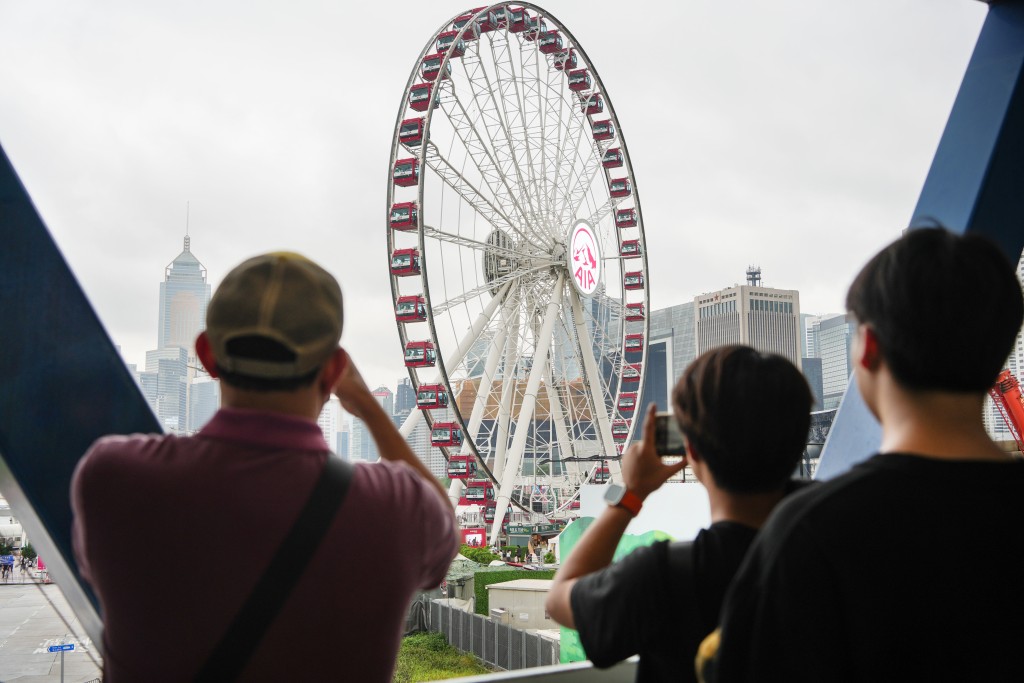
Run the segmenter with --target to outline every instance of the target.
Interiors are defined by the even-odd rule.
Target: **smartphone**
[[[655,439],[656,452],[661,456],[682,456],[686,454],[685,442],[674,414],[670,412],[660,412],[656,414]]]

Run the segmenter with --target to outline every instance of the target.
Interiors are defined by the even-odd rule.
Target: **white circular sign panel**
[[[586,296],[592,295],[600,283],[602,274],[601,255],[598,241],[592,227],[587,221],[579,220],[572,228],[568,258],[568,263],[573,283],[577,291]]]

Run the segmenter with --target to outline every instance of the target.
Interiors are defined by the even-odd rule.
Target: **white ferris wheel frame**
[[[489,467],[475,440],[485,410],[476,404],[492,395],[496,369],[506,351],[522,343],[519,325],[527,324],[520,319],[499,326],[490,341],[474,407],[468,420],[462,415],[448,369],[459,366],[494,316],[520,316],[524,303],[508,300],[512,284],[526,275],[547,269],[557,271],[555,289],[544,307],[545,311],[533,357],[543,357],[544,370],[531,369],[518,413],[508,419],[521,420],[525,413],[532,422],[541,382],[552,388],[554,382],[548,352],[555,321],[563,309],[570,311],[568,318],[575,323],[576,347],[584,366],[582,378],[591,403],[592,424],[602,451],[584,480],[591,480],[600,466],[607,465],[617,474],[618,451],[610,428],[618,413],[622,371],[628,364],[625,343],[627,331],[644,335],[639,368],[645,368],[649,338],[650,301],[646,246],[640,199],[625,139],[608,92],[581,45],[563,24],[546,11],[531,3],[497,4],[479,9],[458,33],[455,42],[466,41],[466,53],[455,56],[452,49],[445,52],[437,79],[425,82],[419,71],[424,58],[435,53],[438,35],[452,30],[453,22],[469,13],[460,13],[438,27],[419,54],[401,97],[388,169],[387,216],[396,202],[396,186],[392,174],[398,160],[408,154],[417,160],[418,176],[415,189],[416,222],[415,233],[421,264],[419,295],[426,300],[426,323],[437,353],[434,381],[422,381],[419,369],[408,367],[411,382],[417,394],[422,384],[443,384],[449,398],[453,418],[465,436],[459,453],[473,456],[478,471],[498,488],[495,515],[491,531],[492,544],[510,504],[526,509],[510,495],[518,482],[524,445],[529,429],[516,429],[509,451],[519,458],[502,458],[509,436],[499,428],[496,438],[498,453],[493,455],[493,467]],[[483,82],[484,90],[474,90],[475,119],[459,99],[452,79],[443,76],[453,62],[460,64],[468,83],[473,84],[465,59],[475,48],[479,52],[487,39],[496,72],[501,67],[494,52],[496,33],[507,41],[527,39],[508,31],[508,24],[465,40],[494,9],[518,7],[544,20],[547,32],[556,31],[565,39],[564,49],[575,51],[578,61],[576,69],[586,69],[593,82],[588,94],[602,96],[605,108],[601,115],[614,125],[615,135],[610,141],[598,142],[592,134],[595,115],[583,113],[579,131],[587,135],[585,145],[594,152],[587,162],[593,166],[589,184],[580,176],[572,189],[583,194],[587,193],[598,173],[603,173],[606,189],[612,180],[628,179],[632,193],[619,201],[609,195],[592,216],[560,216],[556,226],[567,228],[583,218],[593,225],[613,214],[619,204],[631,204],[636,213],[636,225],[628,228],[629,236],[639,242],[640,256],[629,260],[640,265],[643,288],[629,297],[623,283],[619,282],[618,362],[614,394],[601,394],[601,381],[583,310],[583,300],[573,286],[565,286],[565,276],[571,276],[558,259],[529,254],[530,270],[514,269],[485,283],[493,294],[454,349],[443,347],[435,322],[436,317],[483,294],[479,285],[434,305],[428,275],[428,240],[438,240],[490,254],[503,254],[526,261],[522,252],[480,242],[458,233],[446,233],[443,225],[425,226],[425,187],[428,174],[432,173],[494,228],[500,228],[523,245],[534,245],[540,253],[551,245],[535,243],[539,239],[564,240],[567,236],[536,222],[535,192],[517,195],[494,156],[500,151],[507,154],[516,170],[516,186],[541,184],[553,198],[557,189],[557,177],[552,191],[547,173],[538,178],[532,157],[528,163],[529,178],[524,177],[515,145],[525,143],[528,159],[532,149],[528,139],[518,140],[515,131],[509,130],[506,110],[490,121],[500,124],[508,149],[501,149],[483,121],[485,110],[479,107],[478,96],[484,91],[496,108],[498,96],[506,107],[508,86],[518,87],[536,84],[540,100],[541,75],[566,80],[570,71],[554,69],[549,56],[539,51],[539,21],[533,48],[521,47],[518,54],[534,57],[538,83],[527,83],[527,64],[520,62],[518,75],[509,56],[509,81]],[[446,158],[430,136],[432,119],[438,110],[459,134],[459,125],[470,127],[462,132],[477,139],[459,138],[472,162],[488,192],[483,192]],[[563,413],[556,421],[554,413],[561,413],[561,400],[557,391],[547,393],[551,422],[549,438],[561,442],[570,437],[565,434]],[[398,137],[403,122],[422,115],[422,140],[417,147],[406,147]],[[417,113],[410,108],[409,96],[414,84],[432,82],[427,110]],[[619,255],[619,243],[625,231],[614,229],[602,259],[619,261],[618,275],[625,276],[625,258]],[[635,389],[637,404],[627,421],[629,433],[624,443],[629,443],[644,413],[639,403],[643,394],[644,380],[642,371]],[[621,151],[623,164],[615,176],[601,162],[604,152],[616,145]],[[431,430],[435,421],[430,411],[416,407],[402,431],[407,437],[421,417]],[[643,321],[626,323],[626,301],[632,296],[630,303],[641,303],[644,311]],[[415,280],[391,274],[392,299],[395,305],[403,294],[401,281]],[[515,380],[504,380],[498,411],[506,410]],[[396,232],[387,220],[387,245],[389,264],[396,247]],[[403,351],[411,340],[406,322],[396,321]],[[440,105],[444,93],[458,123]],[[568,500],[564,501],[557,512],[563,511],[578,495],[578,491]],[[447,462],[453,454],[448,447],[440,447]],[[477,64],[478,77],[488,77],[485,67]],[[579,156],[581,142],[578,137],[572,152]],[[607,408],[607,396],[612,397],[610,410],[597,410],[598,406]],[[407,199],[412,188],[397,188]],[[571,202],[563,201],[562,213]],[[506,215],[514,211],[519,220]],[[481,135],[479,128],[484,128],[487,139]],[[537,464],[534,454],[534,483]],[[579,344],[582,337],[591,343]],[[520,109],[520,120],[526,114]]]

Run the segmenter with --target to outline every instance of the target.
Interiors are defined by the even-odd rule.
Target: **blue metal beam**
[[[1009,0],[991,5],[914,212],[911,227],[920,227],[936,220],[955,232],[984,234],[999,244],[1016,264],[1024,247],[1024,0]],[[852,379],[837,415],[820,461],[817,477],[825,480],[841,473],[875,452],[880,442],[880,427],[867,410]]]
[[[69,484],[76,463],[94,440],[104,434],[161,431],[156,420],[46,228],[4,152],[0,146],[0,298],[3,326],[0,336],[0,486],[25,529],[98,647],[100,642],[95,598],[82,584],[71,550],[71,520]]]

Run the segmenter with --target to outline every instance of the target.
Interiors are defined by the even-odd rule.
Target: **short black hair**
[[[912,229],[873,257],[856,277],[847,294],[846,306],[859,323],[872,326],[877,337],[881,353],[896,381],[909,390],[983,393],[991,387],[1011,350],[1024,318],[1024,298],[1012,263],[994,243],[979,235],[957,235],[941,227]]]
[[[707,351],[690,364],[674,388],[673,401],[682,432],[707,463],[717,486],[732,493],[763,493],[780,490],[793,473],[805,448],[810,425],[811,391],[801,372],[786,357],[761,352],[744,345],[727,345]]]
[[[226,371],[218,363],[217,367],[218,377],[227,384],[238,389],[258,392],[291,391],[310,386],[320,371],[319,367],[302,376],[285,378],[262,378]],[[258,335],[239,336],[226,342],[226,347],[231,356],[273,362],[295,362],[296,354],[278,341]]]

